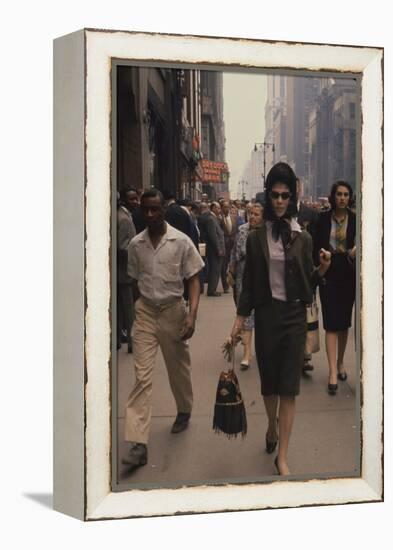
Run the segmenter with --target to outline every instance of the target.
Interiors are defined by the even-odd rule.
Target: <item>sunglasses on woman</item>
[[[287,200],[291,197],[291,193],[289,192],[284,192],[280,193],[275,191],[271,191],[269,196],[270,196],[271,199],[275,199],[276,200],[280,198],[280,196],[283,200]]]

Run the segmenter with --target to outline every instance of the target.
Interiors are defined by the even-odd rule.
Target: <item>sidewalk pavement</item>
[[[190,343],[194,397],[194,408],[188,429],[180,434],[171,434],[170,430],[176,414],[176,407],[170,390],[164,362],[160,350],[157,356],[153,384],[153,414],[148,448],[149,458],[147,465],[131,472],[120,462],[128,448],[123,439],[125,402],[134,382],[133,360],[124,344],[118,355],[118,431],[117,436],[118,484],[164,485],[189,483],[235,481],[249,481],[274,476],[276,471],[273,463],[275,456],[266,453],[264,444],[267,421],[260,392],[260,382],[254,354],[251,366],[246,372],[236,369],[247,413],[248,432],[244,440],[241,436],[230,440],[222,434],[216,434],[212,428],[215,395],[219,374],[228,364],[223,359],[221,347],[231,330],[235,313],[234,303],[231,293],[217,298],[201,295],[196,331]],[[288,460],[292,475],[316,477],[323,475],[335,476],[339,475],[358,476],[359,432],[355,402],[356,372],[353,327],[349,334],[345,363],[348,378],[346,382],[340,382],[337,394],[331,397],[327,392],[328,370],[322,323],[320,318],[320,335],[321,351],[313,356],[314,372],[302,378],[300,395],[297,399],[295,420],[289,450]],[[240,366],[242,345],[236,347],[236,365]]]

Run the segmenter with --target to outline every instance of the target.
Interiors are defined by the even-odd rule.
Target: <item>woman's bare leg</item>
[[[289,475],[290,473],[287,461],[287,457],[290,437],[292,430],[295,413],[295,397],[287,396],[280,396],[279,415],[279,447],[277,461],[279,470],[281,475]]]
[[[338,332],[338,347],[337,364],[337,368],[338,372],[344,372],[343,367],[344,356],[346,348],[348,336],[348,329],[343,331]]]
[[[325,339],[327,356],[328,360],[329,370],[329,384],[337,384],[337,350],[338,332],[332,332],[326,331]]]
[[[246,364],[250,364],[251,360],[251,348],[252,334],[252,330],[243,330],[241,335],[244,348],[243,353],[243,358],[241,362]]]
[[[264,403],[268,419],[268,425],[267,436],[269,441],[276,441],[278,436],[277,431],[277,417],[278,395],[271,395],[269,396],[263,396]]]

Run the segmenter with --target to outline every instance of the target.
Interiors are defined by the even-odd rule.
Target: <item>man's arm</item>
[[[131,286],[132,284],[132,290],[133,298],[134,304],[140,296],[140,292],[138,286],[138,281],[134,279],[132,279]]]
[[[186,340],[192,337],[195,330],[195,325],[197,314],[199,302],[200,293],[200,289],[199,272],[187,280],[188,291],[189,297],[189,311],[186,318],[182,331],[181,336],[182,340]]]

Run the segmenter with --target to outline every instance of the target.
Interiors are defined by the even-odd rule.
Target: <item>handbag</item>
[[[319,310],[316,298],[316,295],[314,295],[312,303],[307,305],[306,309],[307,317],[307,331],[306,338],[305,353],[309,355],[313,353],[317,353],[320,349],[319,328]]]
[[[217,434],[222,432],[229,438],[237,437],[240,432],[243,438],[247,432],[247,421],[245,408],[240,389],[240,386],[234,368],[235,353],[234,352],[234,346],[228,342],[223,347],[224,355],[226,355],[228,361],[232,361],[232,367],[220,373],[216,394],[213,421],[213,428]]]
[[[207,244],[199,242],[198,245],[199,252],[202,258],[206,257],[206,245]]]

